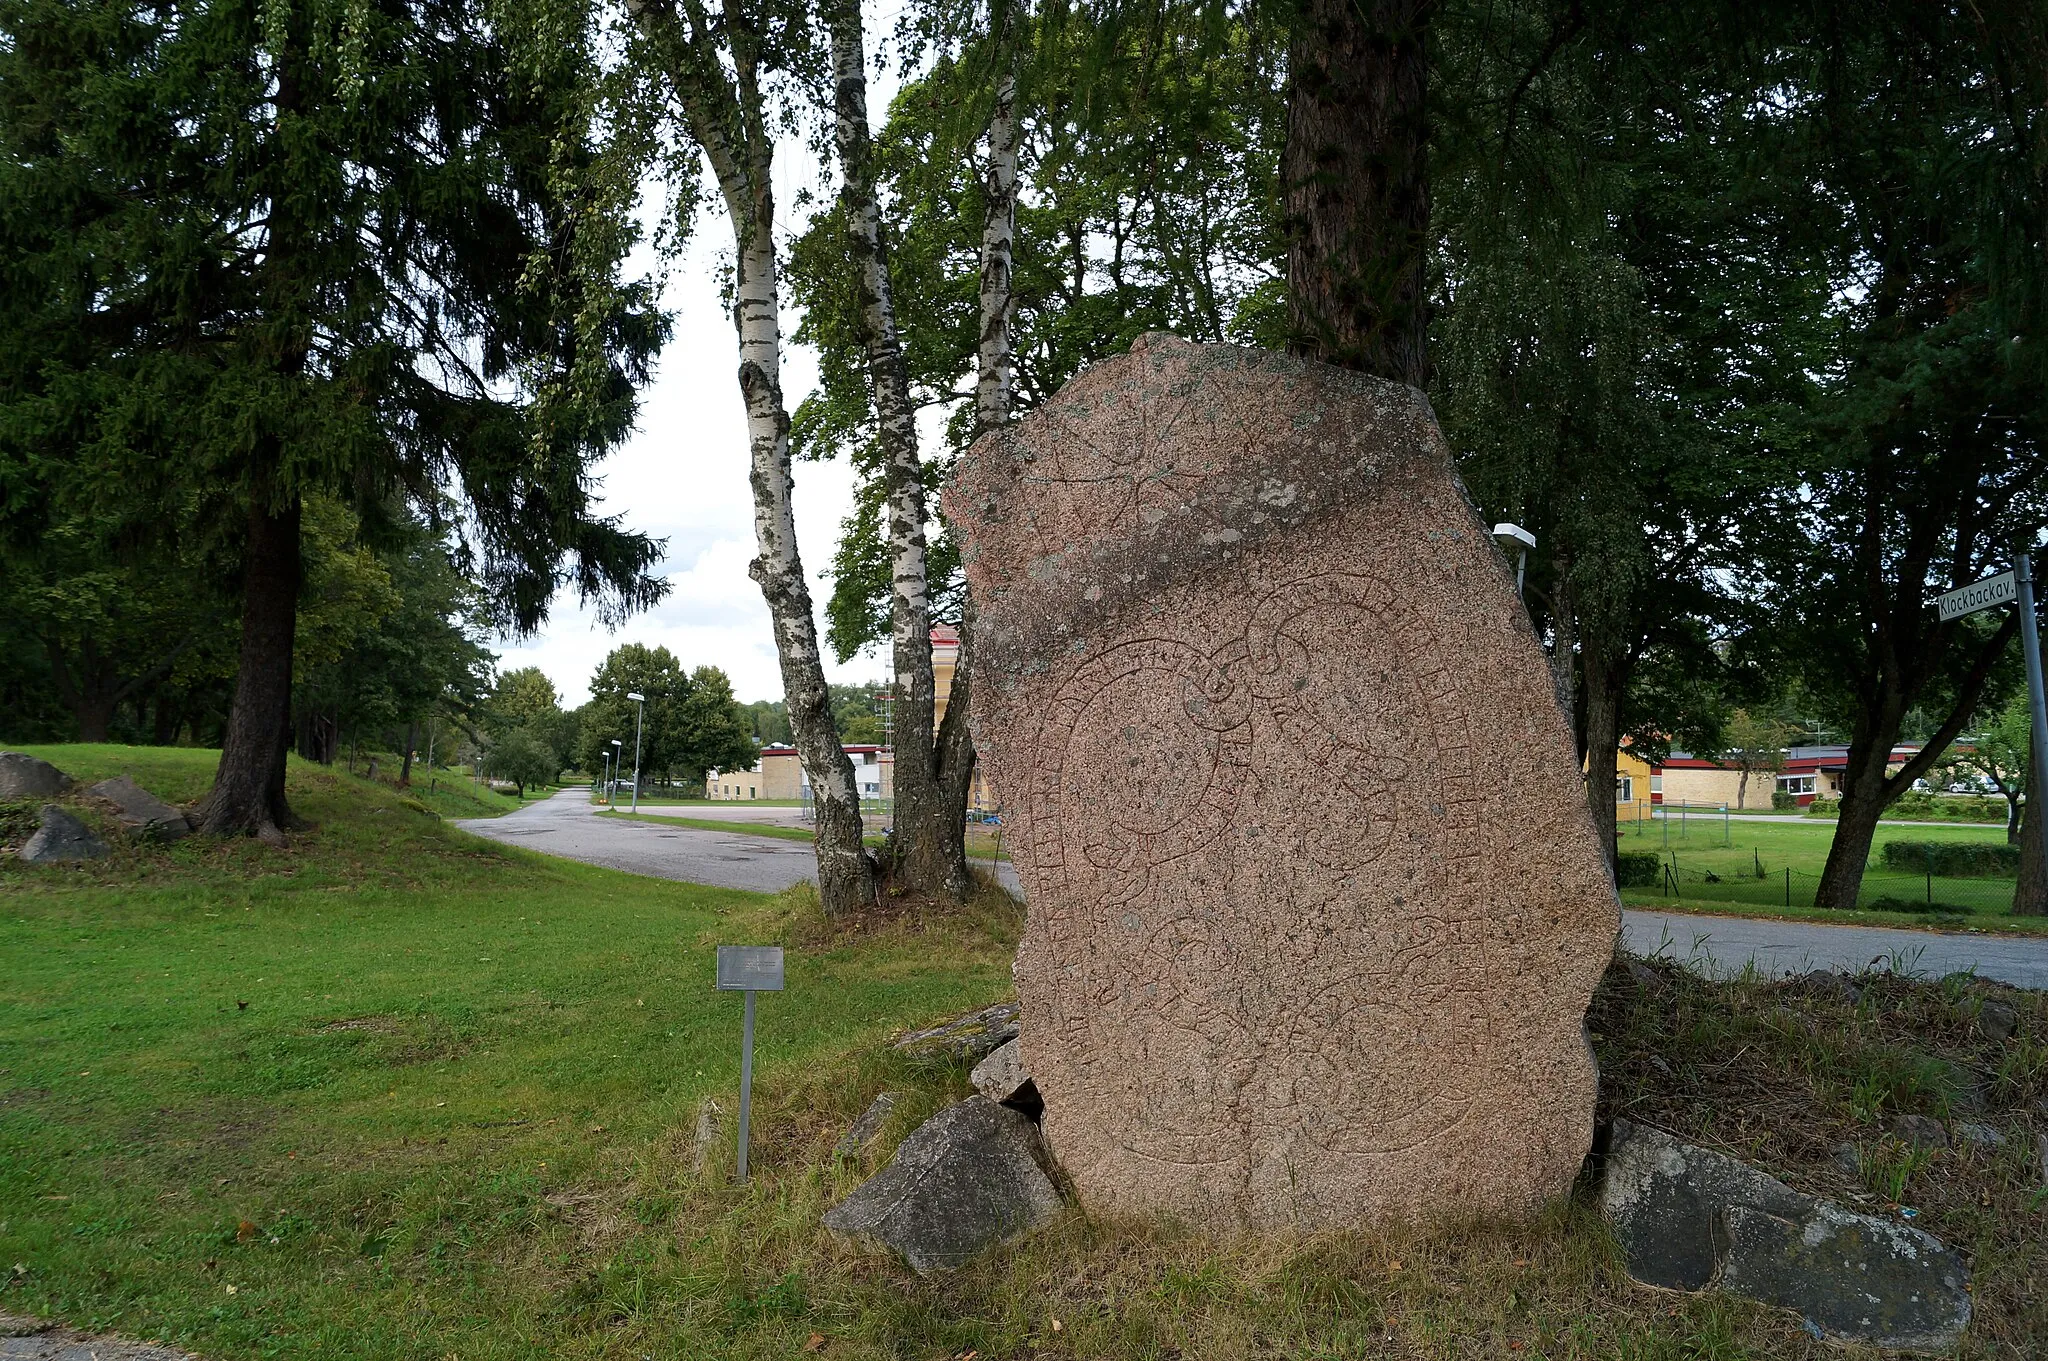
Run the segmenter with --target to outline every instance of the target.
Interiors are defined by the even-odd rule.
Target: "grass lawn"
[[[1674,872],[1669,887],[1626,889],[1622,897],[1632,905],[1840,922],[1845,914],[1813,908],[1814,893],[1833,838],[1835,824],[1728,819],[1707,815],[1665,821],[1621,822],[1620,850],[1657,853]],[[2014,884],[2011,879],[1933,877],[1930,891],[1939,911],[1925,908],[1930,886],[1925,876],[1896,873],[1884,864],[1884,846],[1892,841],[2003,843],[2004,827],[1957,824],[1937,827],[1879,827],[1859,900],[1866,906],[1849,919],[1858,924],[1978,929],[2035,934],[2048,933],[2048,918],[2010,916]],[[1909,910],[1889,911],[1874,907],[1887,899]]]
[[[1070,1215],[1027,1242],[929,1282],[824,1232],[818,1221],[923,1115],[966,1090],[964,1071],[894,1057],[887,1034],[1006,995],[1017,914],[987,898],[959,914],[828,928],[802,892],[774,898],[638,878],[485,843],[391,798],[389,790],[292,763],[293,802],[319,826],[284,849],[195,838],[74,867],[28,867],[0,854],[0,1310],[179,1343],[209,1357],[761,1359],[1247,1361],[1251,1358],[1816,1358],[1835,1355],[1784,1314],[1713,1295],[1674,1296],[1630,1286],[1584,1201],[1556,1205],[1530,1222],[1249,1242]],[[1763,1161],[1795,1184],[1878,1210],[1900,1201],[1972,1260],[1979,1312],[1966,1355],[2016,1357],[2048,1333],[2048,1246],[2031,1138],[2048,1130],[2048,1019],[2039,996],[2001,992],[2021,1011],[2021,1033],[1997,1048],[1974,1038],[1970,986],[1873,979],[1856,1005],[1763,984],[1712,985],[1664,969],[1611,972],[1591,1020],[1606,1107]],[[700,1154],[693,1135],[704,1101],[734,1099],[739,1004],[711,990],[713,944],[780,940],[790,947],[788,992],[762,997],[753,1183],[732,1185],[730,1138]],[[2004,1153],[1907,1156],[1883,1136],[1892,1114],[1968,1111],[2010,1133]],[[115,762],[161,794],[190,798],[206,786],[209,752],[47,751],[81,775]],[[907,1094],[875,1154],[860,1163],[831,1153],[843,1127],[883,1088]],[[1847,1174],[1829,1151],[1847,1139],[1864,1161]]]

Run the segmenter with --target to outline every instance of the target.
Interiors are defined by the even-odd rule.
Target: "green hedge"
[[[1617,885],[1622,888],[1641,887],[1654,887],[1661,881],[1662,861],[1659,853],[1623,851],[1617,858],[1616,875]]]
[[[1998,878],[2017,877],[2021,848],[2011,844],[1979,842],[1930,842],[1893,840],[1884,845],[1883,858],[1886,868],[1897,872],[1931,874],[1943,877]]]

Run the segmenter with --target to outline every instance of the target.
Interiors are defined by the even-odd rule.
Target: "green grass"
[[[2013,880],[1934,877],[1933,899],[1960,911],[1870,911],[1870,906],[1887,898],[1912,903],[1927,897],[1926,877],[1892,873],[1883,862],[1884,846],[1892,841],[2003,842],[2003,827],[1962,824],[1933,827],[1879,827],[1859,900],[1866,906],[1852,916],[1812,906],[1814,890],[1832,842],[1835,824],[1727,820],[1711,814],[1679,820],[1621,822],[1619,845],[1623,852],[1654,852],[1676,867],[1677,899],[1653,889],[1631,888],[1622,894],[1630,905],[1802,920],[1949,929],[1961,927],[2026,934],[2048,933],[2048,919],[2010,916]],[[1786,904],[1786,871],[1791,870],[1791,905]]]
[[[1788,1315],[1714,1295],[1671,1296],[1630,1286],[1583,1199],[1522,1222],[1253,1241],[1070,1215],[1028,1241],[932,1281],[828,1235],[818,1222],[924,1114],[967,1090],[962,1069],[895,1057],[888,1033],[1006,995],[1017,914],[988,896],[961,913],[828,928],[802,891],[775,899],[628,876],[488,844],[389,798],[389,790],[292,762],[292,798],[319,826],[282,849],[196,838],[75,867],[0,866],[0,1307],[230,1358],[595,1358],[736,1361],[821,1355],[832,1361],[1254,1361],[1440,1357],[1721,1361],[1833,1357]],[[1711,986],[1664,970],[1654,994],[1615,970],[1591,1019],[1606,1105],[1766,1162],[1799,1185],[1841,1197],[1910,1196],[1926,1226],[1972,1256],[1979,1314],[1966,1356],[2015,1357],[2048,1329],[2041,1194],[2026,1165],[2048,1076],[2041,998],[2015,994],[2021,1033],[1999,1048],[1972,1038],[1969,987],[1882,980],[1853,1009],[1751,982]],[[789,946],[789,991],[761,998],[753,1182],[735,1187],[729,1136],[700,1159],[692,1134],[704,1100],[734,1101],[739,1004],[710,988],[714,944],[779,940]],[[1903,1167],[1883,1132],[1893,1111],[1954,1112],[1962,1073],[2012,1141],[1996,1160],[1961,1154]],[[164,795],[197,796],[209,779],[211,754],[112,751],[105,757]],[[907,1094],[873,1156],[838,1160],[831,1148],[846,1124],[883,1088]],[[1828,1154],[1840,1138],[1869,1153],[1864,1182],[1841,1182]],[[57,754],[70,770],[100,759],[72,747]]]
[[[291,762],[293,803],[318,826],[283,849],[193,837],[166,847],[125,845],[102,863],[48,868],[0,858],[0,1260],[20,1264],[0,1308],[52,1314],[78,1325],[176,1338],[212,1356],[607,1355],[612,1287],[650,1247],[590,1256],[584,1222],[596,1213],[638,1229],[662,1210],[619,1186],[666,1153],[704,1096],[733,1090],[739,1006],[711,988],[714,944],[775,939],[791,930],[791,907],[775,899],[624,875],[491,845],[400,804],[381,788]],[[760,1002],[760,1072],[769,1085],[869,1045],[895,1028],[990,1001],[1008,990],[1009,944],[1001,937],[936,928],[811,949],[791,959],[789,992]],[[44,749],[75,775],[122,769],[165,797],[195,798],[211,780],[212,752]],[[718,1270],[697,1288],[726,1299]]]

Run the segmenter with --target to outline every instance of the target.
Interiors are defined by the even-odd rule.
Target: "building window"
[[[749,787],[747,796],[749,800],[755,799],[757,797],[756,788],[758,787]]]
[[[1777,778],[1776,784],[1778,791],[1796,796],[1812,795],[1816,793],[1816,776],[1810,775],[1784,775]]]
[[[1634,801],[1633,776],[1619,775],[1616,778],[1616,803],[1630,803]]]
[[[1661,773],[1653,773],[1650,777],[1650,790],[1653,795],[1661,794],[1662,790],[1662,777]]]

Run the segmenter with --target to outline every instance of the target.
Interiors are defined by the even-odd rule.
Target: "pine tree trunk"
[[[2048,864],[2044,864],[2042,845],[2041,799],[2030,795],[2024,805],[2019,873],[2012,910],[2014,915],[2037,916],[2048,915]]]
[[[1853,735],[1844,772],[1839,816],[1816,895],[1815,906],[1848,911],[1857,907],[1862,880],[1883,810],[1893,801],[1893,785],[1885,770],[1900,725],[1897,717],[1879,713],[1864,731]]]
[[[241,644],[235,691],[214,786],[197,813],[198,827],[207,833],[255,835],[268,842],[280,842],[284,831],[298,826],[285,796],[285,763],[288,744],[296,609],[301,580],[300,501],[295,494],[282,507],[272,507],[261,488],[251,490],[245,554]]]
[[[1287,129],[1280,167],[1289,250],[1287,269],[1292,352],[1421,388],[1427,383],[1425,261],[1430,212],[1426,165],[1426,30],[1430,0],[1301,0],[1290,41]]]
[[[864,69],[864,38],[858,0],[834,0],[830,23],[835,82],[835,138],[842,165],[841,205],[857,279],[859,318],[877,421],[877,443],[883,460],[885,533],[892,570],[892,643],[895,683],[893,803],[895,840],[901,886],[915,894],[958,894],[965,889],[964,876],[949,882],[949,864],[964,859],[964,825],[948,820],[937,782],[933,725],[935,699],[926,544],[926,506],[913,403],[897,327],[875,187]],[[948,855],[949,840],[962,846],[959,855]]]
[[[1618,852],[1616,790],[1622,694],[1627,680],[1624,669],[1591,639],[1584,650],[1584,704],[1585,790],[1587,802],[1611,868],[1617,863]]]

